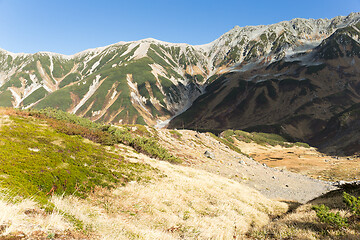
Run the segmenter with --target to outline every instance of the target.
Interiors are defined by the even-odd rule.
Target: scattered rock
[[[272,179],[276,179],[276,177],[274,176],[272,176]]]
[[[360,185],[360,180],[356,180],[354,181],[337,181],[332,183],[332,185],[339,187],[347,186],[352,185],[352,186],[359,185]]]
[[[209,151],[205,151],[204,155],[208,158],[213,159],[215,159],[215,155],[211,152]]]
[[[244,162],[246,161],[241,160],[238,162],[243,165],[247,164]]]
[[[265,167],[268,167],[265,163],[261,164]]]
[[[6,224],[2,224],[1,226],[0,224],[0,234],[5,231],[7,227],[8,227],[10,226]]]
[[[28,150],[35,152],[39,152],[41,150],[37,148],[28,148]]]
[[[7,238],[4,239],[14,239],[18,240],[27,238],[26,237],[26,234],[20,231],[15,231],[17,232],[12,232],[9,234],[8,234]]]

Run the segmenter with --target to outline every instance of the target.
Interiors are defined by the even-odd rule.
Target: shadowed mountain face
[[[308,51],[295,54],[267,64],[260,62],[237,66],[218,78],[206,87],[205,93],[198,98],[188,110],[177,117],[170,123],[170,127],[182,127],[196,129],[245,129],[253,131],[260,131],[280,133],[296,140],[306,141],[321,147],[325,151],[334,153],[353,154],[360,151],[360,146],[358,142],[360,135],[350,130],[356,128],[359,117],[355,110],[360,102],[360,52],[359,35],[360,23],[339,29],[325,39],[316,47]],[[339,146],[336,150],[333,146]],[[351,118],[346,118],[349,114]]]

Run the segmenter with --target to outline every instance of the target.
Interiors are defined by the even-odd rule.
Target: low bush
[[[360,216],[360,197],[356,198],[356,197],[349,194],[345,192],[343,194],[343,200],[347,207],[350,208],[351,211],[354,215],[359,216]]]
[[[166,161],[173,163],[181,163],[182,161],[168,152],[165,148],[161,147],[157,140],[151,136],[151,133],[147,130],[145,126],[139,125],[124,125],[119,128],[114,126],[92,122],[91,120],[79,117],[73,114],[50,108],[39,110],[30,110],[24,113],[40,118],[46,119],[51,126],[60,132],[70,135],[78,135],[104,145],[113,145],[117,143],[122,143],[130,146],[134,148],[139,152],[143,153],[151,157]]]
[[[348,227],[347,219],[342,217],[341,217],[339,212],[335,213],[330,211],[328,207],[322,204],[322,205],[317,206],[313,206],[313,210],[317,211],[316,212],[316,214],[320,222],[330,225],[330,226],[338,229],[344,227]]]
[[[240,141],[243,141],[248,143],[253,142],[260,145],[269,145],[274,146],[279,145],[285,147],[301,146],[302,147],[309,147],[309,145],[305,143],[298,142],[294,143],[289,142],[283,137],[279,135],[275,134],[256,132],[251,132],[251,133],[239,130],[226,130],[219,135],[229,142],[234,143],[234,138],[235,138]]]
[[[343,201],[350,212],[350,215],[348,212],[344,217],[340,216],[340,212],[331,212],[329,208],[323,204],[318,206],[318,204],[311,209],[315,210],[317,216],[319,221],[326,224],[329,227],[336,229],[342,229],[351,228],[358,232],[359,232],[360,201],[360,197],[357,198],[345,192],[343,194]]]

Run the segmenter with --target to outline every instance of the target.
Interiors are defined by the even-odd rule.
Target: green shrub
[[[317,206],[313,206],[313,210],[315,210],[316,214],[319,219],[319,221],[327,224],[335,228],[339,228],[348,227],[347,220],[347,219],[340,216],[339,212],[336,213],[330,212],[328,207],[322,204],[322,205]]]
[[[343,200],[346,205],[347,206],[349,207],[352,213],[358,216],[360,216],[360,197],[356,198],[356,197],[349,194],[345,192],[343,194]]]
[[[233,143],[233,137],[234,137],[240,141],[243,141],[248,143],[253,142],[260,145],[269,145],[274,146],[279,145],[285,147],[293,147],[294,145],[304,147],[311,147],[306,143],[297,142],[295,143],[287,142],[287,139],[279,135],[275,134],[267,133],[255,132],[251,132],[251,133],[239,130],[225,130],[221,135],[229,141]]]
[[[180,139],[181,139],[182,135],[182,134],[175,130],[171,130],[169,131],[173,136],[174,137]]]
[[[40,110],[30,110],[29,114],[40,117],[47,118],[49,124],[58,131],[70,135],[78,135],[104,145],[113,145],[117,143],[122,143],[131,146],[136,150],[149,156],[155,158],[173,163],[181,163],[182,161],[168,152],[165,148],[161,147],[157,140],[150,135],[145,126],[139,125],[130,125],[129,127],[125,126],[121,128],[118,128],[114,126],[93,122],[88,119],[79,117],[73,114],[50,108]],[[136,127],[136,131],[131,131],[132,126]]]
[[[227,140],[227,137],[226,139],[224,138],[218,137],[212,133],[210,133],[210,136],[229,147],[230,149],[236,152],[249,157],[249,155],[246,155],[248,154],[242,152],[241,149],[240,149]]]
[[[327,224],[332,227],[338,229],[351,227],[358,231],[359,223],[358,224],[360,213],[360,197],[356,197],[344,192],[343,195],[343,201],[345,204],[349,209],[352,214],[348,215],[345,215],[348,217],[341,217],[339,212],[333,213],[335,212],[330,212],[329,208],[327,206],[323,205],[317,206],[313,206],[313,210],[315,210],[318,218],[320,222]]]

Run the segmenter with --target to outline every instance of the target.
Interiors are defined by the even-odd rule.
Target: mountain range
[[[174,128],[209,129],[244,129],[279,133],[293,140],[306,141],[327,151],[340,152],[344,154],[354,154],[360,150],[359,134],[360,88],[359,70],[360,60],[360,13],[352,13],[347,16],[339,16],[332,19],[295,19],[265,26],[256,26],[236,27],[209,44],[193,46],[188,44],[169,43],[151,39],[129,42],[121,42],[107,46],[88,50],[69,56],[55,53],[41,52],[33,54],[11,53],[5,50],[0,50],[0,106],[39,109],[50,107],[66,111],[96,121],[115,124],[134,123],[162,126],[168,124]]]

